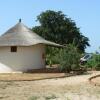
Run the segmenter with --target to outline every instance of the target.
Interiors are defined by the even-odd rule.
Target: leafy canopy
[[[41,36],[48,40],[55,42],[59,44],[65,45],[73,42],[73,40],[76,45],[79,51],[84,52],[86,47],[89,46],[89,42],[88,44],[89,39],[83,35],[82,34],[80,31],[80,30],[76,25],[76,23],[67,16],[60,11],[56,12],[57,11],[48,10],[44,12],[43,12],[38,16],[37,17],[37,21],[39,21],[40,25],[38,26],[36,26],[32,28],[34,32],[38,33]]]

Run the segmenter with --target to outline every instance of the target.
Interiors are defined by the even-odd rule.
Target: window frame
[[[11,45],[10,50],[12,53],[14,52],[17,52],[17,46],[12,46]]]

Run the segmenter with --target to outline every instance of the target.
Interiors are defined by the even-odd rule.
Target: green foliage
[[[97,55],[98,54],[93,54],[92,60],[91,58],[86,64],[87,67],[90,68],[97,70],[100,70],[100,55],[99,54]]]
[[[58,64],[58,59],[57,61],[56,56],[59,52],[59,48],[51,47],[46,47],[46,64],[52,66],[52,64]]]
[[[36,26],[32,28],[34,32],[38,33],[38,34],[46,39],[54,42],[60,44],[65,45],[73,42],[74,40],[75,44],[76,46],[77,44],[77,48],[80,50],[78,51],[84,52],[84,51],[87,45],[88,46],[89,46],[89,42],[88,44],[89,39],[86,37],[81,34],[83,33],[81,33],[79,28],[77,28],[76,23],[67,16],[65,15],[60,11],[56,12],[57,11],[46,10],[48,11],[43,12],[37,17],[37,21],[39,21],[40,25],[41,26]]]
[[[77,49],[74,45],[70,44],[69,44],[66,46],[67,47],[59,51],[61,52],[59,53],[57,58],[58,58],[60,66],[59,67],[61,71],[65,71],[66,73],[66,71],[69,72],[72,70],[81,68],[80,67],[79,64],[80,55],[77,50]]]

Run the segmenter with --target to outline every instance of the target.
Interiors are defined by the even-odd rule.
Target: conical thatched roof
[[[44,39],[35,33],[30,29],[26,26],[20,22],[18,23],[13,27],[11,28],[0,37],[0,46],[29,46],[37,44],[41,44],[39,43],[44,44],[56,46],[62,46],[53,42],[48,41]]]

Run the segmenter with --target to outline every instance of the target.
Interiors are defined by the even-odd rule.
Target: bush
[[[95,69],[99,71],[100,71],[100,63],[98,63],[97,65],[96,63]]]
[[[77,49],[74,45],[70,44],[69,44],[66,46],[67,47],[61,50],[60,51],[60,52],[56,58],[59,60],[59,69],[64,72],[69,72],[75,69],[80,69],[79,62],[80,58],[80,54],[78,53]]]
[[[46,47],[46,64],[50,66],[52,66],[52,64],[58,64],[58,60],[56,58],[57,53],[58,54],[60,49],[59,48],[51,47]]]
[[[92,59],[91,59],[86,63],[86,67],[96,70],[100,70],[100,55],[94,54],[93,55]]]

